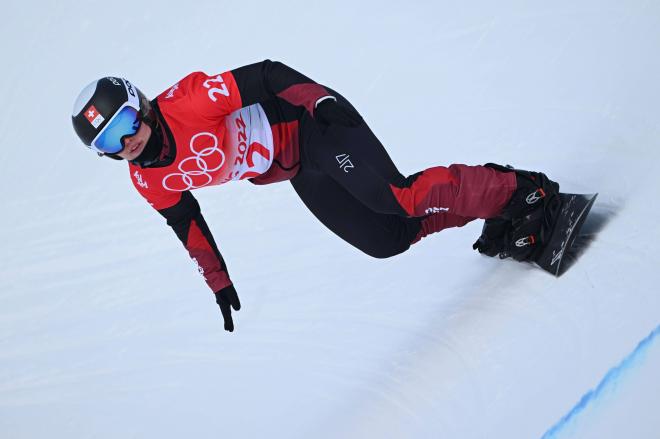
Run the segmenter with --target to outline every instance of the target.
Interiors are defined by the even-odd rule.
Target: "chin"
[[[131,161],[138,157],[139,154],[131,153],[133,154],[120,154],[119,156],[125,160],[130,161]]]

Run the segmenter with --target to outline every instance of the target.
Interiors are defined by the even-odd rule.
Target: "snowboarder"
[[[529,215],[534,212],[549,211],[559,187],[544,175],[491,164],[484,166],[453,165],[432,167],[406,177],[399,172],[382,145],[352,105],[340,95],[281,63],[268,60],[210,76],[198,71],[190,74],[151,101],[128,80],[116,77],[103,77],[84,88],[75,102],[72,114],[73,127],[82,142],[101,156],[127,161],[131,180],[139,193],[166,219],[195,262],[219,304],[226,331],[234,330],[231,309],[240,310],[240,302],[224,261],[191,191],[205,186],[245,179],[258,185],[289,180],[302,201],[321,222],[341,238],[370,256],[384,258],[402,253],[425,236],[450,227],[459,227],[478,218],[487,220],[482,235],[473,247],[486,255],[512,256],[519,260],[532,260],[540,246],[547,215]]]

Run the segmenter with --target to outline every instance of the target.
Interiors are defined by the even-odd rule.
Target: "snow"
[[[3,197],[0,233],[0,436],[10,438],[223,437],[350,438],[541,438],[660,324],[658,195],[660,191],[660,57],[660,5],[653,1],[459,2],[235,2],[26,2],[4,1],[0,39],[3,67],[0,71],[0,185]],[[568,192],[600,192],[587,228],[599,232],[579,262],[559,280],[527,265],[481,257],[470,248],[480,231],[479,222],[427,238],[403,255],[387,260],[370,259],[332,235],[309,214],[287,183],[262,187],[238,182],[195,192],[226,261],[243,303],[233,335],[223,331],[220,312],[175,235],[133,189],[124,164],[100,159],[82,147],[70,126],[69,115],[78,91],[93,79],[110,74],[125,76],[152,97],[191,71],[219,72],[267,58],[280,60],[347,96],[366,118],[405,175],[436,164],[498,162],[545,171]],[[660,343],[652,342],[614,387],[574,418],[556,437],[654,438],[660,430]]]

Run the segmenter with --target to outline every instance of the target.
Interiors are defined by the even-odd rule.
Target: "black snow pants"
[[[365,123],[353,128],[335,125],[323,126],[307,115],[302,117],[300,129],[301,169],[291,182],[298,195],[311,212],[329,229],[347,242],[370,256],[383,259],[403,252],[423,237],[449,227],[460,227],[477,218],[489,218],[498,215],[515,189],[515,177],[510,173],[502,173],[480,166],[452,165],[448,167],[432,167],[407,177],[400,173],[383,146]],[[336,95],[345,105],[350,105],[341,96]]]

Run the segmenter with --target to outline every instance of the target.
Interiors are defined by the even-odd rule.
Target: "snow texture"
[[[0,92],[0,184],[3,202],[0,228],[0,436],[4,438],[371,438],[542,438],[660,325],[658,200],[660,193],[660,5],[657,1],[565,0],[550,2],[497,1],[235,2],[70,2],[5,0],[2,5]],[[98,158],[79,144],[68,119],[77,93],[90,81],[104,75],[124,75],[151,97],[193,70],[215,73],[268,58],[281,61],[346,95],[362,113],[405,175],[438,164],[499,162],[545,172],[569,192],[600,192],[586,228],[588,249],[570,271],[558,279],[525,264],[482,257],[470,248],[482,225],[477,222],[424,239],[405,254],[386,260],[370,259],[332,235],[308,213],[287,182],[259,188],[242,181],[195,192],[227,263],[243,304],[233,334],[226,333],[213,298],[172,231],[132,188],[125,164]],[[660,343],[651,339],[609,392],[602,392],[553,437],[606,438],[657,438],[660,430]]]

